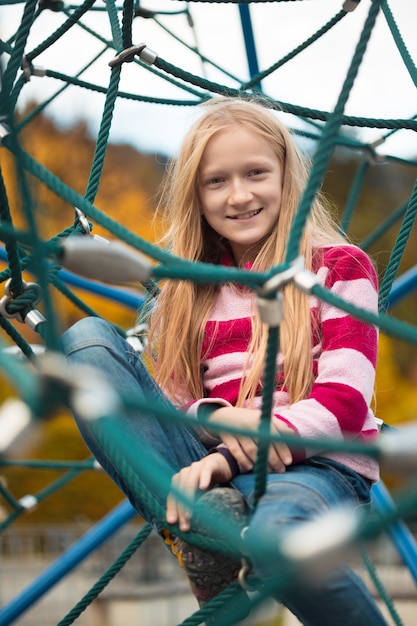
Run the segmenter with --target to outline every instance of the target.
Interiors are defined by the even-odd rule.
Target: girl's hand
[[[220,437],[235,458],[243,472],[248,472],[253,470],[257,454],[258,446],[257,442],[253,439],[247,436],[239,435],[220,431]],[[222,407],[214,411],[210,419],[211,424],[215,423],[238,427],[255,431],[258,428],[261,414],[260,410],[232,407]],[[285,443],[274,442],[269,446],[268,466],[270,472],[283,473],[286,471],[286,467],[291,464],[293,459],[290,449]],[[284,423],[273,416],[271,419],[271,433],[275,435],[278,433],[285,433],[294,435],[294,431]]]
[[[192,463],[191,465],[183,468],[176,474],[172,478],[171,485],[192,499],[198,490],[208,490],[213,484],[220,483],[224,483],[230,481],[232,477],[232,473],[228,461],[219,453],[214,453],[208,455],[197,462]],[[190,528],[190,522],[192,515],[192,511],[182,503],[177,500],[175,495],[171,492],[168,497],[167,501],[166,518],[169,524],[178,524],[182,531],[188,531]]]

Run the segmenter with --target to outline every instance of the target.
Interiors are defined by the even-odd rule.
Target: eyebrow
[[[271,164],[272,160],[271,158],[262,156],[254,157],[251,155],[243,164],[243,169],[250,169],[254,167],[265,166]],[[200,174],[209,175],[220,173],[223,171],[223,166],[210,165],[202,168],[200,165],[199,170]]]

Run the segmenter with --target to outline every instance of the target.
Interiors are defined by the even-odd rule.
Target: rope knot
[[[0,301],[0,314],[4,317],[10,319],[16,319],[22,323],[25,323],[28,313],[39,303],[42,298],[42,291],[39,285],[33,282],[27,283],[22,280],[22,291],[18,294],[12,294],[10,289],[11,279],[9,279],[5,285],[5,294]]]

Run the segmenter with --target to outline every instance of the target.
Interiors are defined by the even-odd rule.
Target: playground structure
[[[388,315],[389,309],[416,289],[417,266],[401,276],[397,275],[417,211],[417,186],[404,206],[392,213],[401,226],[380,288],[380,311],[378,317],[333,297],[308,276],[297,253],[299,238],[312,201],[321,184],[335,146],[344,146],[362,156],[343,218],[343,227],[346,231],[368,169],[379,165],[378,149],[391,134],[403,129],[416,132],[417,119],[371,119],[346,116],[344,111],[379,13],[383,16],[415,86],[417,81],[417,72],[387,1],[369,1],[368,12],[336,104],[330,113],[281,102],[264,91],[264,97],[284,114],[302,120],[304,124],[296,132],[316,144],[311,173],[288,242],[286,263],[261,275],[235,269],[189,264],[133,234],[95,206],[115,105],[119,98],[149,101],[149,97],[121,92],[118,85],[126,67],[134,66],[140,72],[152,72],[183,89],[191,100],[158,99],[158,104],[192,107],[215,95],[248,95],[266,85],[266,79],[346,19],[359,3],[348,0],[326,24],[269,68],[260,71],[248,2],[238,7],[251,79],[245,83],[225,74],[225,84],[211,81],[161,57],[149,45],[132,43],[134,21],[148,19],[159,22],[159,14],[127,0],[120,6],[110,1],[96,7],[93,0],[71,8],[52,0],[43,4],[30,0],[25,4],[19,28],[9,41],[0,40],[2,71],[0,102],[0,146],[15,157],[27,230],[16,230],[4,181],[0,187],[1,232],[7,269],[2,273],[4,295],[0,303],[2,329],[28,360],[29,367],[4,348],[0,354],[0,367],[18,390],[19,399],[0,407],[1,458],[11,458],[14,447],[40,419],[51,415],[63,402],[79,403],[103,424],[103,445],[133,486],[148,499],[156,515],[163,517],[163,511],[147,492],[140,478],[147,472],[147,459],[136,459],[108,417],[122,403],[131,402],[139,410],[150,407],[164,419],[185,419],[179,414],[168,414],[149,397],[145,404],[119,396],[115,391],[104,389],[99,376],[71,377],[59,353],[59,328],[49,294],[51,289],[59,289],[76,301],[69,287],[82,286],[139,309],[143,302],[143,292],[126,292],[113,285],[141,282],[149,298],[161,278],[220,282],[228,278],[258,291],[267,281],[275,294],[288,282],[377,326],[387,334],[416,344],[417,328]],[[25,119],[17,121],[14,113],[28,81],[41,76],[62,82],[66,85],[103,93],[104,104],[90,176],[84,197],[72,190],[21,148],[18,133],[49,105],[50,97]],[[340,537],[322,537],[309,552],[309,559],[325,560],[328,553],[335,553],[347,544],[370,540],[378,533],[387,532],[417,584],[417,546],[404,521],[417,510],[417,493],[411,481],[408,493],[394,500],[382,482],[373,487],[375,515],[361,525],[346,517]],[[82,20],[95,9],[108,16],[112,37],[111,41],[89,32],[103,43],[103,53],[114,50],[109,65],[109,84],[105,90],[82,79],[82,72],[74,76],[36,67],[36,58],[74,28],[87,29]],[[126,501],[109,514],[0,612],[0,626],[12,623],[75,566],[137,514]],[[28,172],[65,200],[72,209],[72,225],[47,242],[39,236],[27,178]],[[382,464],[402,466],[405,472],[415,470],[415,426],[397,432],[384,427],[378,444],[351,448],[377,457]],[[147,537],[151,529],[147,524],[114,565],[59,624],[71,624],[88,606]],[[33,50],[26,50],[28,36],[34,24],[50,10],[61,14],[60,26]],[[218,532],[219,520],[213,520],[213,537],[193,537],[197,544],[226,551],[242,551],[239,539]],[[1,493],[12,510],[2,525],[3,529],[48,494],[34,494],[18,501],[1,485]],[[37,331],[48,354],[39,356],[9,322],[12,317]],[[385,132],[376,145],[365,143],[343,132],[344,127],[380,128]],[[235,584],[186,622],[198,624],[228,601],[237,589]],[[258,498],[264,488],[266,450],[270,439],[260,432],[260,452],[256,468]],[[90,236],[90,221],[106,228],[112,236],[110,244]],[[275,361],[278,326],[271,323],[267,362]],[[281,567],[302,568],[305,561],[283,551]],[[83,468],[74,463],[72,470],[46,492],[52,492]],[[273,375],[266,364],[265,405]],[[192,3],[184,3],[184,15],[192,16]],[[166,476],[152,476],[152,480],[167,481]],[[36,277],[33,281],[25,280],[27,271]],[[393,619],[400,624],[394,608],[390,607]],[[388,220],[379,230],[392,226]],[[83,315],[89,311],[79,303]],[[203,67],[210,61],[202,56]],[[87,235],[77,239],[72,234]],[[304,539],[308,546],[308,529]]]

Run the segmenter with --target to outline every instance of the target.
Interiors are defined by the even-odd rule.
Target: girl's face
[[[207,145],[200,163],[198,188],[201,205],[201,212],[211,227],[221,236],[229,241],[236,263],[253,261],[264,240],[276,226],[281,206],[282,174],[278,158],[272,148],[266,140],[255,132],[239,125],[219,131],[212,136]]]

